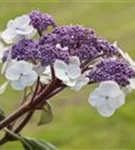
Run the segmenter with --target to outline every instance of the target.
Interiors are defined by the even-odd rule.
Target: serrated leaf
[[[51,122],[53,118],[53,114],[51,105],[49,104],[51,103],[47,103],[43,109],[41,111],[40,121],[39,121],[38,125],[43,125]]]
[[[57,148],[51,144],[50,143],[39,140],[37,140],[33,138],[23,138],[23,141],[22,141],[24,149],[27,150],[56,150]]]

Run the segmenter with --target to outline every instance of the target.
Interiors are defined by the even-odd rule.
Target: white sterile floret
[[[11,83],[12,88],[16,89],[17,90],[22,90],[26,87],[28,86],[32,86],[35,82],[36,81],[38,76],[36,72],[33,70],[32,66],[33,65],[25,61],[14,61],[12,64],[7,67],[5,74],[6,79],[10,81]]]
[[[89,82],[89,78],[85,76],[85,74],[81,75],[76,81],[76,82],[75,86],[71,87],[73,90],[78,91],[83,87],[87,85]]]
[[[52,79],[51,67],[49,66],[47,66],[44,71],[41,75],[40,77],[40,81],[44,84],[46,84],[50,83],[50,82]]]
[[[11,20],[9,21],[7,25],[7,28],[1,33],[1,37],[7,44],[11,44],[16,42],[25,37],[29,37],[27,38],[31,37],[29,38],[33,37],[36,31],[35,30],[32,26],[31,24],[30,26],[30,20],[31,22],[29,15],[22,15],[22,16],[15,18],[17,19]]]
[[[123,105],[124,105],[125,101],[125,96],[124,92],[120,89],[119,85],[114,81],[104,81],[103,83],[102,81],[98,88],[95,89],[90,95],[88,101],[91,105],[97,109],[100,114],[101,115],[105,117],[109,117],[114,114],[117,109]]]
[[[69,64],[66,64],[64,61],[60,60],[56,60],[54,64],[54,68],[55,74],[58,79],[62,80],[64,84],[65,84],[73,89],[75,89],[77,91],[79,90],[88,83],[88,78],[87,78],[83,75],[81,73],[80,65],[80,61],[78,57],[76,56],[72,56],[70,59]]]

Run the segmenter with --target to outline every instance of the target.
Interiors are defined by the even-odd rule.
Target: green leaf
[[[1,108],[0,110],[0,120],[1,122],[4,118],[5,120],[5,115],[3,110]]]
[[[8,129],[5,129],[6,133],[7,133],[12,137],[17,140],[18,140],[22,143],[24,150],[57,150],[57,148],[53,145],[47,142],[45,142],[41,140],[37,140],[33,138],[25,137],[24,137],[19,134],[17,134]]]
[[[33,138],[23,138],[23,139],[22,143],[25,150],[56,150],[57,148],[51,144],[50,143],[39,140],[37,140]]]
[[[51,107],[50,103],[46,103],[45,107],[41,110],[42,112],[41,113],[40,120],[38,124],[39,125],[41,125],[49,123],[52,121],[53,117],[52,107]]]

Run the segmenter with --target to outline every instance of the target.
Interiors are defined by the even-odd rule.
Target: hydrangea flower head
[[[54,19],[51,15],[35,10],[28,14],[20,16],[13,20],[9,21],[6,29],[1,34],[2,39],[10,46],[8,47],[4,47],[0,45],[0,59],[1,63],[4,63],[2,69],[2,74],[6,76],[7,81],[0,87],[0,93],[4,92],[8,84],[11,84],[12,88],[18,90],[22,90],[30,86],[35,86],[35,82],[40,85],[36,86],[41,88],[37,93],[45,90],[48,88],[53,91],[47,91],[48,97],[61,90],[66,87],[70,87],[72,90],[79,91],[85,86],[89,84],[96,83],[100,84],[98,88],[91,93],[89,100],[90,104],[97,109],[102,116],[108,117],[112,115],[118,108],[124,104],[125,100],[125,95],[123,91],[130,91],[135,88],[135,62],[130,57],[127,53],[125,53],[117,46],[116,42],[112,43],[101,37],[97,35],[93,29],[79,25],[67,25],[61,26],[57,25]],[[49,28],[47,27],[52,27],[49,33],[45,31]],[[36,32],[39,36],[34,37]],[[53,83],[55,83],[53,89],[52,87]]]

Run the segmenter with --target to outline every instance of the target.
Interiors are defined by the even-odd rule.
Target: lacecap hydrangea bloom
[[[112,116],[117,110],[125,104],[125,98],[128,93],[135,89],[135,62],[128,54],[123,52],[118,46],[116,42],[112,43],[97,35],[93,29],[78,25],[71,25],[59,26],[51,15],[35,10],[27,14],[18,17],[9,21],[5,30],[1,32],[0,50],[1,76],[4,76],[6,81],[0,86],[0,94],[3,94],[9,84],[15,90],[20,91],[24,91],[23,101],[18,109],[11,115],[0,123],[0,129],[7,127],[11,125],[14,133],[20,132],[36,110],[48,109],[45,111],[51,112],[51,108],[48,102],[52,97],[64,89],[69,88],[77,92],[86,86],[96,83],[100,85],[90,93],[88,101],[100,114],[101,116],[108,117]],[[28,113],[28,116],[14,129],[13,126],[18,119],[26,113]],[[42,119],[39,124],[46,123]],[[47,118],[47,123],[51,120]]]
[[[105,90],[109,92],[109,88],[111,88],[111,95],[115,94],[117,90],[111,87],[115,86],[122,94],[123,102],[125,97],[123,92],[125,88],[130,88],[130,91],[135,88],[135,63],[130,57],[127,53],[125,53],[118,47],[116,43],[111,43],[105,39],[96,35],[95,30],[78,25],[74,25],[58,26],[54,19],[51,15],[43,13],[37,10],[27,14],[23,15],[12,20],[8,22],[7,28],[1,33],[1,39],[10,45],[8,47],[4,48],[3,44],[1,44],[1,61],[4,65],[8,62],[5,68],[4,74],[7,80],[4,84],[6,86],[11,83],[12,88],[16,90],[23,90],[30,86],[35,86],[37,79],[41,79],[39,80],[39,84],[43,85],[47,85],[52,84],[53,81],[57,79],[60,83],[61,87],[69,87],[73,90],[78,91],[85,86],[93,83],[97,83],[101,84],[97,90],[90,96],[89,101],[92,106],[96,107],[100,104],[102,99],[102,108],[104,109],[104,113],[99,113],[104,116],[110,116],[115,112],[116,108],[120,108],[119,99],[115,99],[116,104],[114,109],[108,106],[106,108],[106,104],[110,100],[102,97],[102,92],[104,89],[104,85],[109,87]],[[53,28],[50,32],[46,32],[49,26]],[[37,35],[35,34],[39,34],[39,38],[32,38]],[[4,89],[2,84],[1,88],[3,92],[5,88]],[[110,104],[114,102],[111,98]],[[108,115],[109,110],[112,112]],[[97,95],[98,99],[94,99]]]

